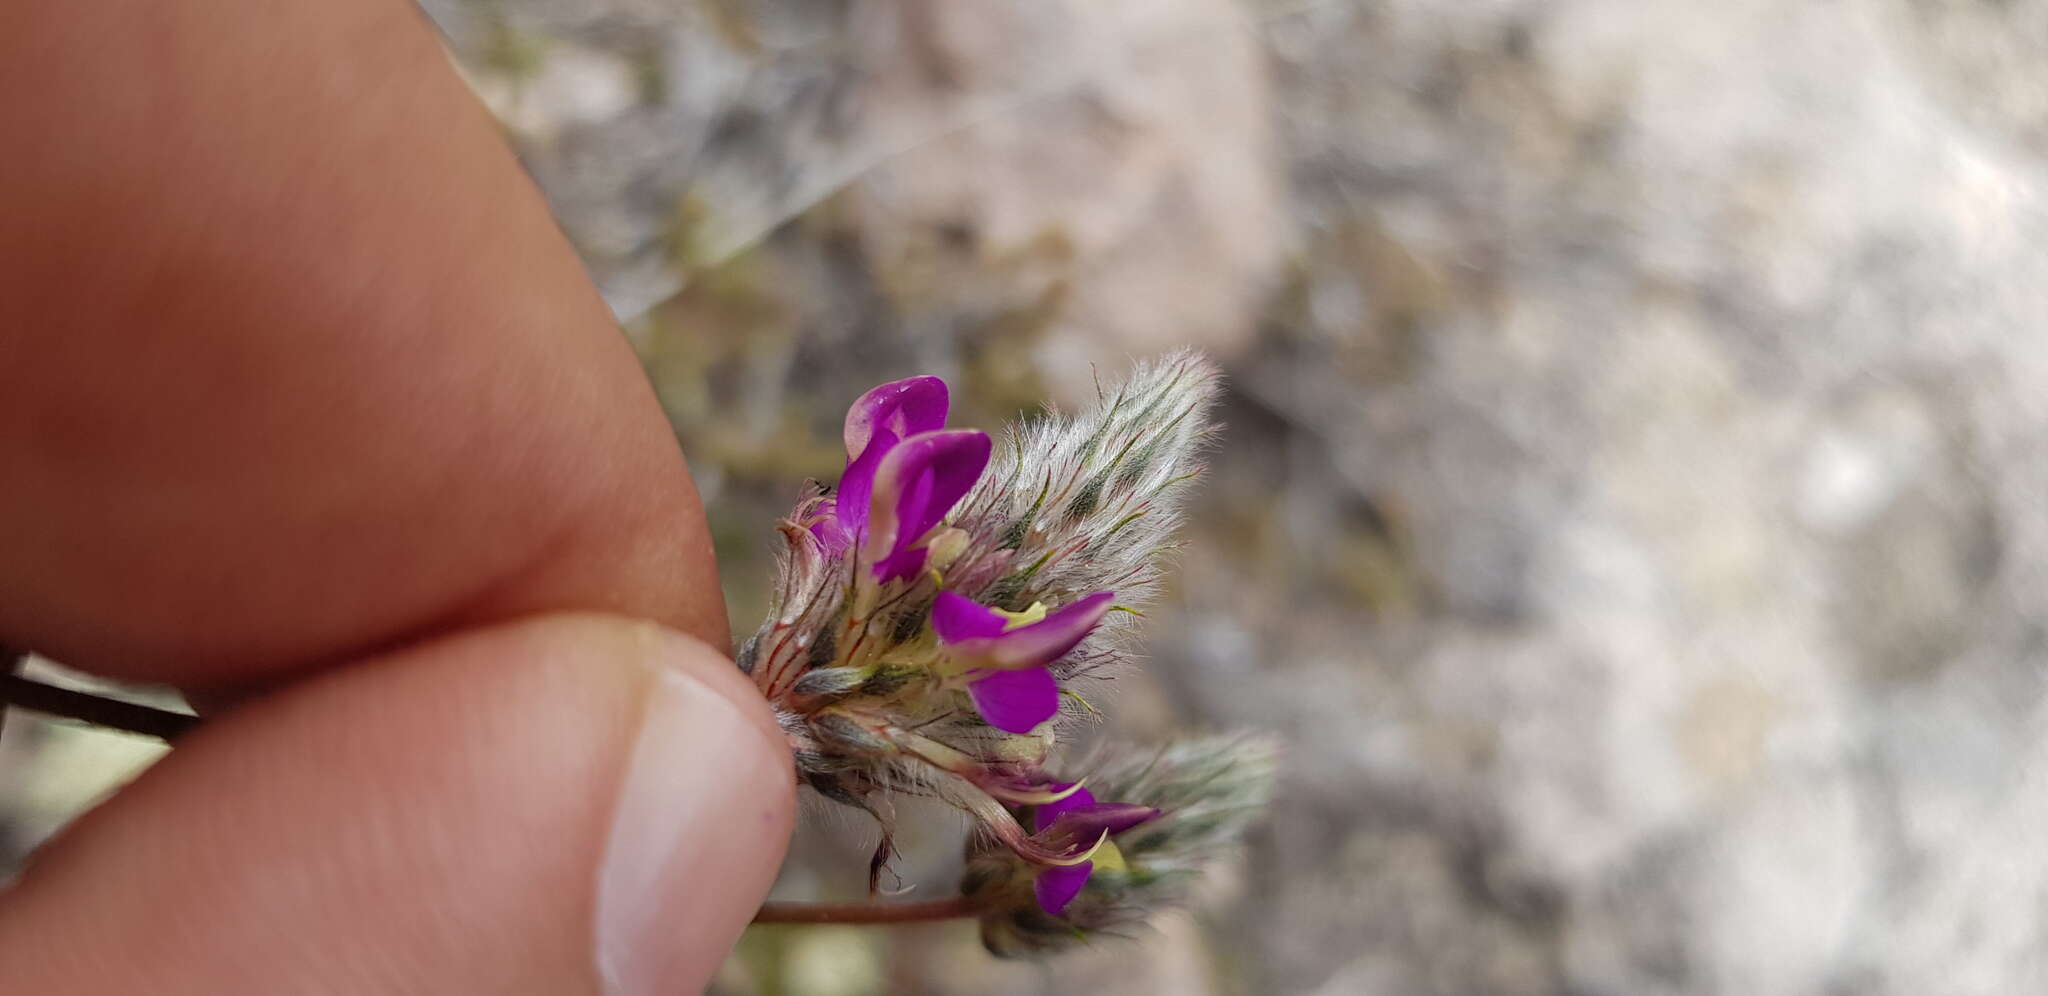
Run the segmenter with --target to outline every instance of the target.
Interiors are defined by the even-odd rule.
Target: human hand
[[[46,848],[0,903],[0,978],[19,993],[684,992],[703,986],[769,886],[792,824],[791,764],[760,697],[719,653],[727,638],[702,514],[670,432],[635,360],[527,181],[409,3],[11,4],[0,10],[0,133],[9,136],[0,271],[0,637],[88,670],[244,699]]]

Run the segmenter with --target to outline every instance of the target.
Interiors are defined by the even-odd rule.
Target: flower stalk
[[[809,924],[886,925],[941,921],[979,916],[980,909],[965,896],[954,896],[949,898],[913,903],[766,903],[756,914],[752,922],[756,924]]]
[[[0,709],[17,708],[171,742],[200,724],[200,717],[42,683],[10,671],[0,675]]]

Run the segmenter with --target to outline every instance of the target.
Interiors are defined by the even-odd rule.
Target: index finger
[[[431,31],[409,2],[125,4],[94,1],[0,8],[0,133],[10,137],[6,182],[0,185],[0,367],[0,638],[103,673],[188,684],[264,678],[468,624],[550,609],[592,609],[654,618],[723,647],[726,629],[701,511],[667,423],[627,343],[491,122],[448,65]]]

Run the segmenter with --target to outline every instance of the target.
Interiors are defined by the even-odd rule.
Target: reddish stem
[[[752,918],[755,924],[895,924],[940,921],[974,916],[979,912],[963,895],[917,903],[886,904],[868,903],[825,904],[801,903],[767,903]]]
[[[169,741],[200,724],[200,717],[45,684],[11,673],[0,673],[0,713],[10,706]]]
[[[199,723],[199,718],[40,683],[8,673],[14,661],[0,657],[0,716],[9,705],[84,721],[106,727],[172,740]],[[931,922],[975,916],[979,911],[962,895],[917,903],[886,904],[868,903],[825,904],[803,903],[767,903],[755,914],[754,924],[825,924],[874,925]]]

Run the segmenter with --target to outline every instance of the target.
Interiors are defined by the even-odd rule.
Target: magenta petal
[[[863,550],[881,580],[908,576],[923,566],[922,550],[909,558],[899,556],[918,544],[974,486],[988,463],[991,445],[988,435],[974,430],[942,430],[914,435],[889,448],[874,470],[868,502]],[[847,489],[842,484],[841,509],[849,515]]]
[[[1034,883],[1034,892],[1038,903],[1045,912],[1055,916],[1060,915],[1075,898],[1087,882],[1092,872],[1092,862],[1084,862],[1077,865],[1048,867],[1039,873]]]
[[[866,533],[875,474],[883,458],[899,441],[898,437],[885,429],[875,435],[867,450],[849,464],[843,473],[834,497],[837,515],[843,531],[853,545],[859,545]]]
[[[873,571],[877,581],[884,582],[913,578],[921,572],[927,559],[926,552],[921,549],[906,549],[881,559],[874,564]]]
[[[1106,834],[1113,835],[1150,821],[1161,815],[1161,811],[1152,807],[1123,803],[1094,803],[1071,808],[1060,813],[1035,835],[1043,844],[1056,849],[1070,849],[1075,853],[1081,853],[1092,847]]]
[[[845,449],[850,462],[870,450],[873,439],[885,430],[895,440],[944,427],[949,404],[948,390],[942,379],[932,376],[918,376],[881,385],[865,393],[850,406],[844,428]]]
[[[864,394],[850,409],[844,431],[849,461],[835,494],[840,529],[852,545],[861,545],[867,535],[875,477],[885,458],[900,442],[914,435],[940,429],[946,419],[948,400],[946,385],[936,377],[924,376],[884,384]],[[911,574],[922,567],[922,557],[908,569]]]
[[[957,637],[949,638],[943,628],[937,632],[952,655],[976,666],[997,669],[1041,667],[1056,662],[1086,638],[1114,605],[1114,592],[1098,592],[1053,611],[1044,620],[992,635],[961,630]]]
[[[968,691],[981,715],[991,726],[1013,733],[1027,733],[1058,712],[1059,688],[1050,672],[1042,668],[1028,670],[994,671],[970,681]]]
[[[927,558],[925,548],[913,544],[924,534],[920,531],[905,544],[900,536],[893,552],[878,558],[873,565],[875,576],[882,581],[913,577],[921,571]],[[897,502],[898,508],[921,509],[929,505],[935,485],[933,472],[927,468],[916,473]]]
[[[873,564],[873,573],[878,581],[883,582],[906,579],[917,576],[922,570],[927,558],[926,550],[920,548],[900,550],[896,553],[882,558]]]
[[[1033,820],[1033,832],[1044,830],[1056,820],[1058,816],[1068,811],[1098,804],[1096,798],[1087,788],[1079,788],[1064,798],[1054,802],[1040,804],[1034,807]],[[1049,786],[1054,792],[1063,791],[1071,787],[1071,783],[1064,785]]]
[[[836,500],[827,497],[817,507],[818,517],[810,524],[810,530],[828,556],[839,557],[855,542],[853,536],[839,515]]]
[[[932,623],[939,638],[946,643],[956,643],[968,639],[989,637],[1001,634],[1009,621],[1001,614],[953,592],[940,592],[932,608]]]

